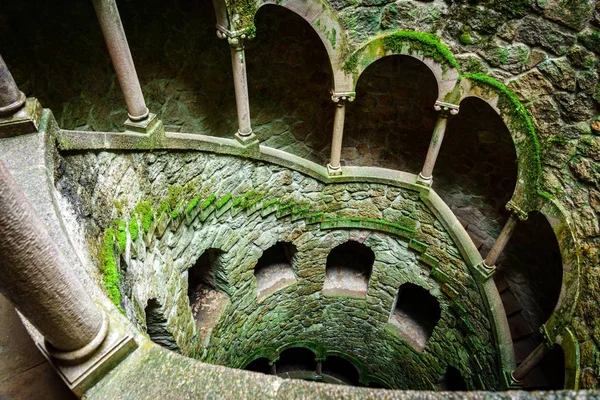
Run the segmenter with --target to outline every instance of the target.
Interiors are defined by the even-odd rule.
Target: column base
[[[108,332],[104,340],[97,350],[93,353],[89,359],[77,365],[70,365],[61,361],[51,357],[46,346],[41,343],[37,343],[38,347],[66,384],[76,395],[80,397],[90,388],[105,376],[111,370],[118,365],[121,361],[138,347],[132,336],[128,333],[126,328],[115,318],[108,317],[110,319]]]
[[[151,135],[163,129],[163,125],[161,120],[157,118],[156,114],[149,113],[149,117],[141,121],[132,121],[131,119],[127,119],[124,124],[127,131]]]
[[[421,174],[423,173],[419,173],[416,183],[427,187],[431,187],[433,182],[433,178],[432,176],[426,177]]]
[[[494,275],[496,270],[496,266],[489,266],[484,262],[486,261],[483,261],[475,267],[476,270],[479,274],[480,279],[483,283],[484,282],[488,280]]]
[[[508,390],[519,390],[523,388],[523,386],[522,381],[519,381],[514,378],[513,373],[514,371],[511,372],[505,371],[505,377],[504,375],[506,385]]]
[[[0,117],[0,138],[6,138],[26,134],[38,132],[42,116],[42,107],[40,102],[35,98],[28,98],[23,106],[12,115]]]
[[[339,165],[336,167],[331,166],[331,164],[327,164],[327,166],[328,174],[331,176],[337,176],[342,175],[342,169],[341,165]]]
[[[238,131],[235,135],[236,140],[241,144],[246,147],[250,146],[257,145],[259,144],[259,140],[253,132],[251,132],[248,134],[243,134]]]

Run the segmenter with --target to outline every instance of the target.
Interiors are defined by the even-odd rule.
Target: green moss
[[[116,306],[120,307],[121,297],[120,288],[120,279],[114,253],[114,243],[115,231],[111,228],[105,229],[101,253],[101,264],[103,275],[103,282],[109,298]]]
[[[173,209],[170,215],[171,219],[174,219],[172,220],[179,218],[180,214],[182,210],[183,204],[183,200],[181,200]]]
[[[121,251],[124,251],[126,247],[127,235],[127,226],[126,221],[122,220],[117,220],[115,225],[116,225],[117,240],[118,240],[119,247]]]
[[[411,50],[416,50],[421,52],[426,56],[433,58],[436,62],[446,63],[458,70],[459,66],[453,55],[445,45],[441,43],[440,38],[434,34],[410,31],[397,31],[391,35],[384,37],[384,46],[386,50],[399,54],[404,46],[409,43]]]
[[[265,209],[270,207],[279,203],[279,199],[277,197],[266,202],[262,205],[262,208]]]
[[[202,195],[198,194],[189,202],[186,208],[186,214],[189,215],[193,212],[194,208],[196,207],[199,202],[201,198],[201,196]]]
[[[232,199],[232,194],[230,193],[228,193],[217,201],[216,206],[217,209],[219,209],[223,207],[228,202]]]
[[[393,33],[376,39],[366,44],[349,57],[342,68],[348,73],[356,72],[357,67],[360,59],[365,53],[367,48],[378,41],[382,41],[383,48],[387,51],[397,54],[403,53],[407,45],[411,51],[420,52],[423,56],[431,58],[438,62],[456,69],[460,69],[458,63],[450,51],[440,40],[438,36],[430,33],[407,31],[397,31]]]
[[[176,206],[178,202],[183,191],[183,187],[179,185],[174,185],[169,188],[169,192],[168,197],[166,201],[168,204],[170,210],[173,210]]]
[[[154,214],[151,205],[150,200],[144,200],[139,203],[135,208],[134,212],[140,216],[142,223],[142,227],[144,232],[148,232],[150,226],[154,218]]]
[[[135,214],[130,217],[128,227],[130,235],[130,237],[133,243],[138,237],[139,233],[139,229],[137,217]]]
[[[216,196],[213,192],[207,199],[203,201],[201,205],[201,209],[204,210],[214,203],[213,202],[216,200]]]
[[[466,45],[470,45],[473,44],[473,40],[471,36],[468,32],[464,32],[459,36],[459,40],[462,44]]]
[[[535,198],[537,194],[539,184],[538,179],[541,175],[540,146],[532,119],[527,111],[514,92],[509,89],[503,84],[492,78],[482,73],[477,73],[473,74],[466,74],[461,77],[469,79],[476,84],[483,85],[494,88],[501,96],[497,107],[508,114],[510,127],[518,131],[525,133],[529,139],[522,143],[516,144],[522,152],[529,156],[527,165],[524,165],[524,172],[527,174],[528,180],[533,186],[529,188],[535,192],[530,194],[530,200]]]
[[[508,63],[509,55],[509,50],[506,48],[502,48],[497,50],[497,58],[500,64],[504,65]]]

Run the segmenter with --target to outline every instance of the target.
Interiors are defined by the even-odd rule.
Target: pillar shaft
[[[233,39],[230,47],[231,51],[232,64],[234,85],[235,91],[238,122],[238,135],[245,137],[250,136],[252,133],[249,100],[247,81],[246,67],[243,40],[239,39]]]
[[[443,140],[447,126],[448,121],[447,116],[440,114],[438,117],[429,146],[426,158],[420,177],[423,180],[428,181],[432,181],[432,174]]]
[[[22,107],[25,102],[25,96],[18,88],[7,66],[0,55],[0,116],[11,114]]]
[[[502,230],[499,236],[487,256],[485,260],[485,264],[490,267],[494,266],[509,240],[513,233],[518,221],[517,217],[512,213]]]
[[[146,105],[128,44],[117,7],[115,0],[93,0],[93,4],[106,42],[111,59],[119,81],[125,100],[130,120],[133,121],[141,121],[146,119],[149,115],[149,111]]]
[[[0,292],[13,303],[18,310],[39,330],[49,344],[59,351],[70,352],[84,348],[97,339],[103,324],[103,315],[73,273],[67,269],[67,263],[52,240],[29,201],[14,181],[5,166],[0,162],[0,272]]]
[[[333,133],[331,149],[331,155],[330,162],[328,167],[333,170],[338,170],[340,166],[341,153],[344,129],[345,115],[345,100],[339,100],[336,104],[334,119]]]
[[[542,343],[536,347],[519,366],[516,370],[512,372],[512,377],[515,381],[520,382],[533,370],[551,349],[543,343]]]

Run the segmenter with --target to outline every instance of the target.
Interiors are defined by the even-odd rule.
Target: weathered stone
[[[499,41],[497,41],[492,43],[489,47],[485,49],[482,55],[490,65],[498,67],[512,73],[518,73],[527,69],[529,61],[530,51],[529,47],[523,44],[514,44],[508,45]]]
[[[595,65],[596,57],[593,53],[586,50],[582,47],[577,45],[572,47],[569,51],[566,56],[569,61],[574,67],[581,68],[591,68]]]
[[[575,71],[571,67],[566,59],[552,59],[544,62],[538,65],[539,70],[556,86],[562,89],[570,91],[574,91],[576,87]]]
[[[538,6],[542,8],[544,12],[544,16],[549,19],[557,21],[570,28],[577,30],[583,29],[588,21],[592,18],[593,10],[593,3],[587,0],[574,0],[567,2],[559,0],[538,0],[537,2]]]
[[[565,54],[575,41],[575,36],[565,29],[559,27],[553,23],[543,19],[539,19],[532,16],[527,16],[522,21],[517,30],[517,34],[516,38],[530,45],[538,45],[555,54],[561,55]]]
[[[552,90],[552,85],[546,80],[542,74],[535,70],[533,70],[524,74],[516,80],[509,83],[508,87],[516,93],[520,100],[526,100],[530,101],[541,95],[549,94]]]
[[[578,122],[586,120],[595,116],[597,112],[597,108],[592,98],[584,94],[573,95],[566,93],[557,93],[555,97],[560,107],[562,117],[565,121],[572,122]]]

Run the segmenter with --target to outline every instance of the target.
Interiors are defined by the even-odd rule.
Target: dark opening
[[[272,369],[268,359],[263,357],[262,357],[253,361],[245,367],[245,371],[246,370],[263,373],[266,374],[270,374]]]
[[[463,378],[461,373],[455,367],[449,366],[446,372],[443,376],[442,379],[438,385],[441,391],[464,391],[468,390],[466,383]]]
[[[375,257],[373,251],[368,247],[361,243],[353,241],[349,241],[334,248],[329,254],[327,258],[326,269],[326,278],[324,286],[324,292],[334,294],[342,294],[358,296],[365,296],[367,289]]]
[[[152,341],[170,350],[179,352],[179,348],[173,336],[170,332],[167,325],[167,320],[164,315],[164,311],[156,299],[150,299],[145,309],[146,323],[146,331]]]
[[[297,348],[291,348],[282,352],[279,359],[276,364],[277,375],[284,373],[296,371],[303,371],[314,372],[316,368],[315,354],[309,349],[299,347]]]
[[[193,317],[196,321],[196,327],[200,338],[206,337],[218,319],[221,313],[229,302],[229,296],[227,295],[228,287],[225,272],[222,267],[221,262],[222,250],[212,248],[205,251],[198,259],[193,267],[188,270],[188,295],[189,303]]]
[[[212,248],[205,251],[198,259],[193,267],[188,270],[188,295],[190,298],[190,303],[192,303],[192,296],[197,290],[198,286],[206,286],[211,289],[215,290],[225,288],[226,279],[219,267],[219,257],[223,254],[221,250]]]
[[[296,281],[292,266],[296,252],[296,248],[292,243],[286,242],[279,242],[263,252],[255,267],[255,275],[257,282],[258,297],[263,298],[287,286]]]
[[[371,381],[367,386],[367,387],[372,388],[386,389],[390,389],[388,385],[381,383],[383,382],[375,381]]]
[[[455,214],[482,253],[487,254],[508,217],[505,206],[513,194],[517,178],[517,157],[511,135],[503,120],[489,104],[478,98],[470,97],[461,101],[459,114],[449,119],[447,129],[433,174],[433,187]]]
[[[295,13],[283,7],[274,5],[264,5],[258,11],[255,18],[257,33],[255,39],[247,42],[246,54],[249,92],[251,100],[251,113],[254,132],[264,145],[284,150],[323,165],[329,157],[334,112],[335,108],[331,100],[332,74],[328,54],[319,36],[308,22]]]
[[[322,362],[322,372],[324,375],[328,375],[338,379],[343,382],[349,385],[359,385],[360,382],[359,377],[359,372],[353,364],[345,359],[337,356],[328,356],[326,360]]]
[[[415,173],[419,173],[423,164],[437,117],[433,107],[438,95],[437,81],[430,69],[420,61],[408,56],[395,55],[382,58],[373,63],[362,73],[357,85],[355,102],[347,104],[342,160],[345,165],[376,166]]]
[[[427,342],[439,320],[441,315],[441,311],[438,300],[422,287],[410,283],[406,283],[400,287],[394,311],[391,318],[391,323],[399,330],[400,334],[412,344],[416,349],[423,350]]]
[[[565,379],[565,362],[564,353],[562,349],[559,345],[555,345],[552,349],[540,362],[528,375],[523,378],[522,383],[524,389],[529,391],[540,390],[560,390],[564,389]]]

